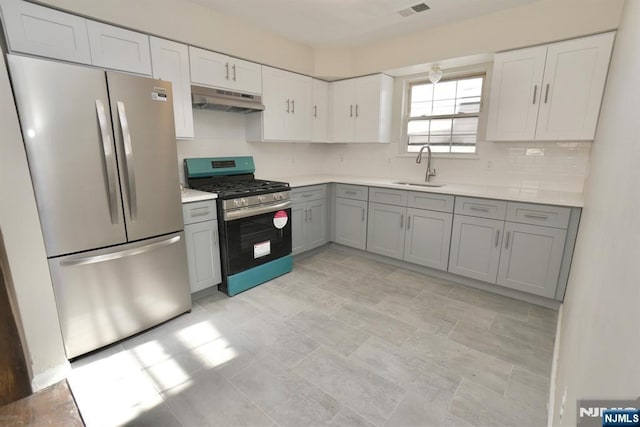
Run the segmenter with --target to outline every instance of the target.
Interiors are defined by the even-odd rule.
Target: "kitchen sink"
[[[418,182],[395,181],[394,181],[393,184],[404,185],[411,186],[432,187],[442,187],[446,185],[446,184],[429,183],[425,182],[418,183]]]

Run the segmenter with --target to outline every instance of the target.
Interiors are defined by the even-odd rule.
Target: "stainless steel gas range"
[[[225,157],[223,158],[190,158],[184,160],[185,176],[189,187],[197,190],[216,193],[219,224],[220,245],[223,281],[218,289],[232,296],[286,273],[292,270],[291,242],[291,213],[290,190],[288,183],[255,179],[255,165],[252,157]]]

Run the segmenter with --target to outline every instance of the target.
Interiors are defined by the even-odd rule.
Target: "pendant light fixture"
[[[443,74],[440,66],[438,65],[433,65],[430,70],[428,74],[428,77],[430,81],[434,84],[440,81],[442,77]]]

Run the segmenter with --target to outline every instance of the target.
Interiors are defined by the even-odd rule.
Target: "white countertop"
[[[186,203],[199,201],[215,199],[217,198],[217,194],[190,189],[184,189],[181,193],[182,203]]]
[[[576,192],[555,191],[517,187],[477,185],[471,184],[447,184],[441,187],[424,187],[394,184],[395,179],[360,177],[336,175],[310,175],[306,176],[269,178],[276,180],[288,182],[292,188],[327,183],[340,183],[390,188],[415,191],[496,199],[502,200],[535,203],[574,207],[583,207],[583,194]]]

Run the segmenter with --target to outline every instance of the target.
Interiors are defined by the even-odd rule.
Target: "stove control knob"
[[[234,199],[236,200],[233,200],[235,206],[238,207],[240,206],[241,202],[239,199]]]
[[[274,200],[281,200],[283,199],[283,195],[280,193],[275,193],[274,196]]]
[[[259,196],[258,195],[258,200],[260,203],[264,203],[266,201],[266,197],[263,195]]]
[[[242,198],[241,201],[240,201],[243,206],[248,206],[248,200],[244,198]]]

